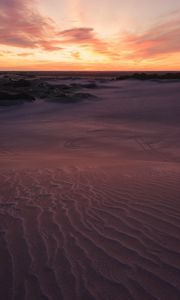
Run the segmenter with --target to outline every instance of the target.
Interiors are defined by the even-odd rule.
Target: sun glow
[[[172,0],[170,5],[161,0],[157,1],[153,0],[150,7],[149,2],[145,0],[127,0],[126,3],[121,0],[103,1],[103,7],[95,0],[90,2],[78,0],[61,1],[53,0],[38,1],[22,0],[12,0],[6,1],[2,0],[0,3],[0,23],[1,27],[0,34],[0,65],[1,69],[33,69],[41,68],[50,70],[56,68],[62,69],[71,68],[100,70],[98,69],[118,70],[158,70],[162,69],[175,70],[179,69],[180,47],[180,42],[179,38],[180,32],[180,2],[176,0]],[[154,15],[151,14],[151,7],[156,8]]]

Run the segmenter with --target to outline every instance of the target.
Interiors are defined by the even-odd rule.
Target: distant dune
[[[0,263],[0,299],[5,300],[163,300],[180,300],[180,186],[179,182],[180,174],[180,101],[179,97],[180,85],[178,78],[135,78],[131,75],[127,78],[121,78],[115,74],[106,76],[69,74],[60,76],[51,73],[45,74],[3,74],[0,81],[0,104],[7,101],[7,105],[0,105]],[[13,100],[19,102],[12,105]]]

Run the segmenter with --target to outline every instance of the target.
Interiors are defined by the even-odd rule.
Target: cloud
[[[96,54],[117,59],[119,56],[118,52],[113,50],[112,45],[107,41],[99,37],[93,28],[89,27],[80,27],[72,28],[60,31],[56,24],[49,18],[40,14],[36,7],[37,1],[39,0],[0,0],[0,44],[6,46],[17,47],[21,49],[41,49],[49,52],[54,51],[62,51],[70,46],[76,46],[80,51],[80,48],[90,51]],[[74,59],[79,59],[80,55],[74,55]]]
[[[73,28],[62,31],[58,33],[61,43],[62,44],[67,45],[71,44],[72,45],[77,45],[81,48],[85,49],[89,49],[95,52],[95,53],[107,56],[110,56],[111,58],[115,57],[119,57],[118,53],[113,51],[112,45],[106,40],[103,39],[99,37],[93,28],[85,27],[76,27],[78,28]]]
[[[58,45],[60,45],[60,41],[55,39],[53,40],[48,39],[46,40],[41,40],[39,43],[39,44],[41,47],[42,48],[47,51],[56,51],[63,50],[63,48]]]
[[[71,51],[71,56],[76,59],[80,60],[81,58],[81,56],[79,52],[77,51],[73,51],[72,53]]]
[[[56,30],[54,22],[50,18],[42,16],[36,9],[36,0],[0,0],[0,44],[5,45],[18,47],[23,48],[35,48],[40,47],[46,49],[48,41],[51,46],[48,50],[53,48],[54,43],[53,38]]]
[[[132,57],[141,59],[154,58],[168,56],[169,54],[180,53],[180,38],[179,40],[180,32],[180,14],[170,14],[167,18],[163,20],[159,23],[154,25],[149,29],[145,32],[141,34],[128,34],[124,40],[126,47],[132,51]]]
[[[30,53],[26,52],[28,53],[25,52],[23,53],[18,53],[17,56],[22,57],[32,56],[33,54],[34,53]]]
[[[90,41],[94,40],[95,36],[94,35],[94,29],[92,28],[70,28],[72,29],[65,30],[60,32],[59,34],[64,40],[64,42],[73,42],[77,43],[83,42]]]
[[[72,28],[60,31],[56,24],[51,19],[40,14],[36,8],[37,0],[0,0],[0,44],[14,47],[30,49],[40,48],[46,51],[58,51],[63,50],[64,46],[74,45],[90,49],[94,51],[105,55],[109,54],[108,45],[106,42],[98,38],[93,28],[84,27],[76,28]]]

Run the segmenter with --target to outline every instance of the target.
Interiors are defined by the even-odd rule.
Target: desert
[[[180,148],[180,85],[179,74],[141,74],[83,72],[85,73],[2,72],[0,76],[0,255],[0,299],[5,300],[121,300],[180,300],[180,295]]]

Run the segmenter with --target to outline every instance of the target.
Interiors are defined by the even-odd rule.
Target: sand
[[[115,81],[105,78],[60,78],[56,77],[42,79],[47,84],[61,86],[52,94],[42,91],[42,81],[40,87],[33,85],[32,92],[36,97],[36,101],[32,102],[23,101],[24,105],[0,106],[0,284],[0,299],[5,300],[87,300],[91,299],[98,300],[180,300],[180,294],[180,150],[180,102],[179,98],[180,82],[168,80],[152,80],[142,81],[134,79]],[[66,96],[74,99],[76,93],[81,93],[81,100],[65,102],[60,99],[66,88]],[[42,80],[40,76],[33,81]]]

